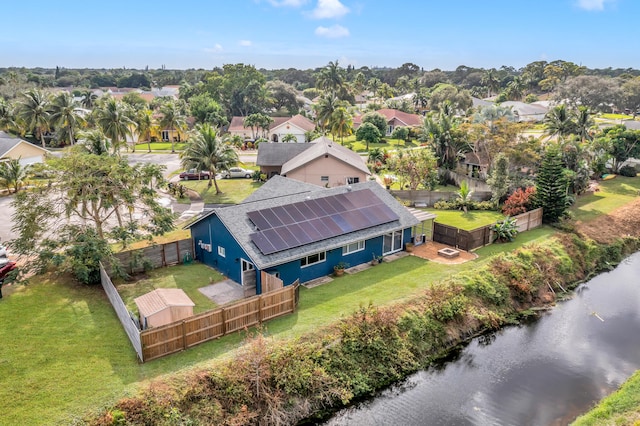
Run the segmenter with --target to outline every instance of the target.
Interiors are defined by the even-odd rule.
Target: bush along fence
[[[390,193],[395,197],[407,202],[411,205],[418,207],[432,206],[439,201],[451,201],[459,198],[458,193],[454,192],[431,191],[425,190],[391,190]],[[472,200],[477,202],[486,201],[490,199],[493,194],[489,191],[474,191],[471,196]]]
[[[492,243],[494,239],[493,231],[491,229],[492,225],[485,226],[468,231],[435,222],[433,232],[433,241],[449,245],[467,251],[475,249]],[[542,207],[513,217],[516,221],[518,232],[522,232],[539,227],[542,223]]]
[[[141,330],[137,315],[129,311],[117,291],[104,267],[100,263],[101,283],[140,361],[145,362],[187,349],[198,344],[238,331],[257,325],[268,320],[295,312],[299,298],[299,282],[264,294],[246,299],[172,323],[163,326]]]

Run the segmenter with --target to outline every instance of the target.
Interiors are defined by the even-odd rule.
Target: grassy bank
[[[482,266],[467,270],[440,281],[432,281],[408,299],[385,307],[362,303],[354,313],[313,332],[287,340],[271,340],[258,333],[232,359],[219,362],[210,368],[189,372],[188,377],[151,387],[136,397],[122,400],[93,424],[109,424],[122,416],[133,424],[171,424],[167,419],[177,423],[202,424],[242,424],[260,421],[270,424],[292,424],[371,393],[427,365],[433,357],[481,330],[494,329],[515,321],[519,314],[537,306],[553,303],[556,294],[549,289],[570,288],[590,275],[620,261],[627,253],[640,249],[640,240],[628,238],[607,246],[584,241],[572,234],[562,234],[542,243],[533,243],[513,252],[497,255]],[[328,316],[335,317],[335,312],[327,312]],[[401,280],[409,277],[401,274]]]
[[[573,426],[619,425],[638,425],[640,422],[640,371],[637,371],[620,389],[600,402],[597,407],[592,410],[588,413],[578,418],[573,424]]]

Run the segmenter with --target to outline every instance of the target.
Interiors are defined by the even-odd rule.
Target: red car
[[[0,300],[2,297],[2,291],[1,293],[2,286],[4,279],[8,273],[16,268],[16,262],[10,261],[9,261],[1,265],[0,268]]]
[[[210,172],[208,171],[199,171],[195,169],[190,169],[179,174],[180,179],[187,180],[208,180],[210,177]]]

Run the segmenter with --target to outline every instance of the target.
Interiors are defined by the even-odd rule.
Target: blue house
[[[373,257],[382,256],[401,251],[412,238],[412,229],[422,223],[413,214],[376,182],[371,181],[326,189],[318,186],[279,176],[275,176],[240,204],[207,211],[195,222],[189,226],[194,243],[196,259],[216,269],[245,288],[245,294],[255,286],[255,294],[262,294],[261,271],[282,279],[284,285],[289,285],[298,280],[305,282],[330,274],[338,263],[343,262],[353,266],[371,261]]]

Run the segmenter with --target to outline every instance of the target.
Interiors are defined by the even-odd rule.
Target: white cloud
[[[211,48],[205,48],[204,51],[208,53],[219,53],[223,51],[223,49],[221,45],[217,43]]]
[[[318,0],[317,7],[313,11],[311,15],[314,18],[318,19],[339,18],[347,14],[350,10],[339,1],[341,0]]]
[[[337,38],[346,37],[350,35],[349,30],[337,24],[329,27],[320,26],[316,28],[315,33],[317,36],[329,38]]]
[[[307,0],[268,0],[268,1],[272,6],[277,7],[299,7],[307,3]]]
[[[612,3],[616,0],[577,0],[577,6],[582,9],[590,11],[600,11],[604,10],[606,3]]]
[[[249,40],[241,40],[238,42],[240,46],[244,46],[247,47],[252,45],[252,42]]]

